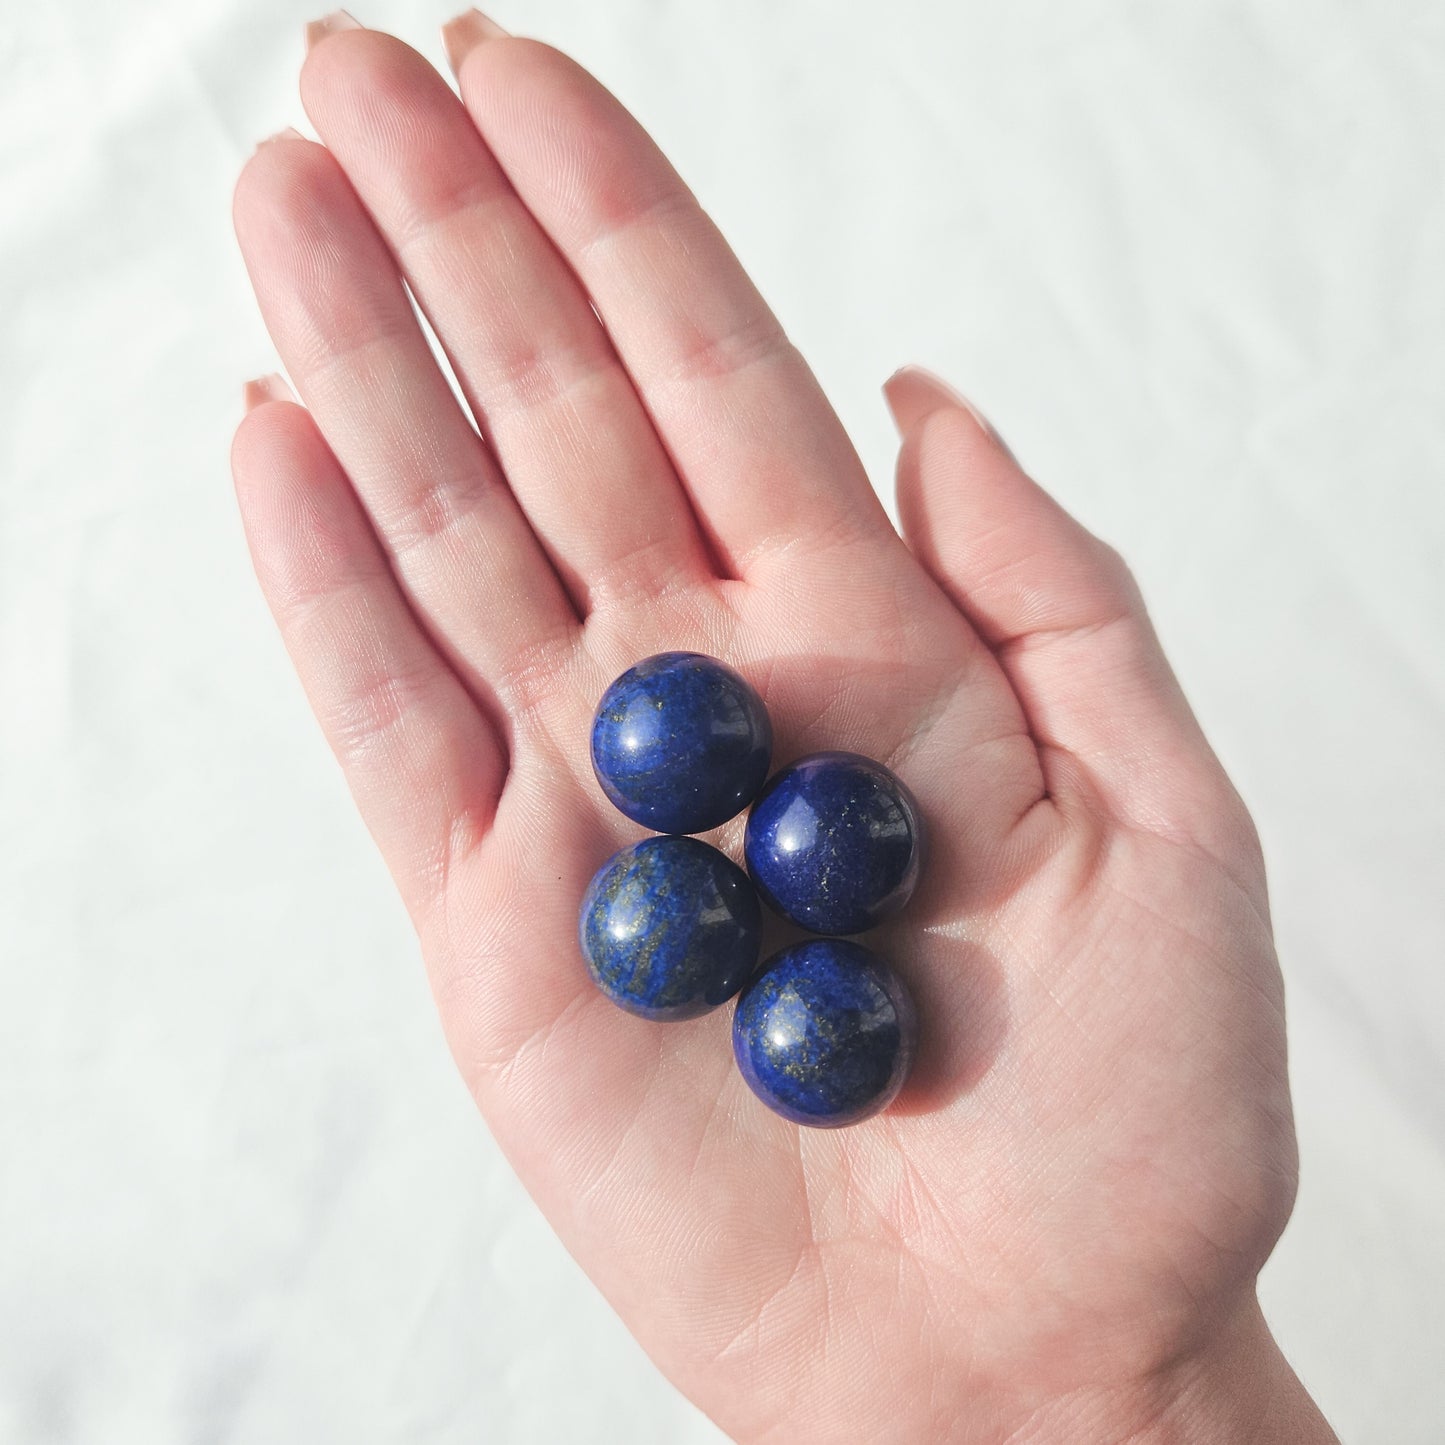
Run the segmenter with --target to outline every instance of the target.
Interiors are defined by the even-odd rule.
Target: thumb
[[[1150,829],[1237,844],[1240,827],[1254,836],[1244,810],[1203,736],[1160,646],[1134,579],[1118,554],[1082,526],[1025,474],[999,436],[968,401],[941,379],[918,367],[905,367],[883,389],[903,439],[897,470],[898,509],[906,541],[997,657],[1024,710],[1040,750],[1050,791],[1057,796],[1084,778],[1091,793],[1122,821]]]

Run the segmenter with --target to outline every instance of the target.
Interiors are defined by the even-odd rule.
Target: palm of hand
[[[788,595],[700,598],[619,618],[577,670],[559,677],[524,752],[534,771],[502,804],[492,836],[450,878],[428,938],[457,1055],[499,1137],[564,1238],[663,1365],[745,1439],[815,1390],[837,1410],[817,1419],[820,1440],[869,1421],[881,1374],[922,1410],[899,1438],[937,1438],[958,1404],[932,1388],[942,1357],[961,1380],[965,1361],[984,1360],[973,1389],[1009,1393],[1015,1371],[1065,1393],[1087,1383],[1123,1387],[1168,1361],[1258,1268],[1287,1212],[1293,1168],[1271,944],[1257,901],[1187,836],[1172,840],[1121,824],[1084,791],[1068,804],[1041,798],[1037,748],[998,691],[990,660],[972,650],[902,548],[884,577],[818,579],[817,595],[902,597],[916,621],[806,608]],[[877,935],[918,995],[926,1039],[912,1085],[887,1115],[839,1133],[801,1130],[772,1116],[748,1093],[731,1061],[726,1008],[690,1026],[653,1027],[620,1015],[587,981],[575,951],[576,901],[599,860],[637,833],[602,800],[584,758],[591,700],[633,656],[668,647],[698,648],[747,661],[781,727],[781,757],[842,743],[894,764],[924,801],[934,847],[924,885],[902,920]],[[739,858],[741,819],[718,839]]]
[[[397,243],[354,95],[367,85],[441,126],[470,124],[431,72],[387,38],[362,33],[314,52],[307,104],[427,306],[554,569],[481,508],[425,496],[391,509],[382,496],[372,383],[416,366],[414,350],[357,376],[334,338],[341,325],[280,254],[307,225],[346,229],[315,197],[337,180],[326,153],[298,143],[263,148],[238,195],[238,226],[267,319],[319,423],[287,404],[253,411],[237,441],[237,472],[253,551],[297,663],[417,923],[450,1045],[496,1136],[563,1238],[665,1371],[739,1438],[946,1438],[966,1408],[978,1439],[1015,1430],[1055,1399],[1134,1393],[1236,1309],[1290,1211],[1294,1165],[1279,995],[1259,861],[1248,822],[1173,687],[1128,579],[1110,555],[1031,485],[992,436],[921,377],[904,376],[891,392],[906,438],[899,489],[910,547],[891,530],[811,377],[753,313],[719,337],[684,336],[659,382],[632,375],[690,488],[699,523],[668,494],[594,496],[587,542],[565,530],[583,482],[555,459],[519,481],[538,415],[557,401],[605,438],[616,474],[659,475],[657,438],[632,400],[547,387],[508,411],[486,388],[518,372],[468,364],[448,331],[504,329],[494,314],[450,317],[437,295],[436,250]],[[576,903],[601,859],[639,833],[605,803],[586,759],[590,714],[607,681],[641,655],[674,647],[711,652],[741,668],[765,696],[778,734],[774,760],[841,746],[890,762],[920,798],[933,846],[920,891],[903,917],[870,941],[898,963],[918,998],[924,1040],[913,1080],[889,1113],[842,1132],[800,1131],[754,1101],[732,1065],[726,1009],[687,1025],[651,1026],[618,1012],[592,988],[576,951]],[[539,47],[509,41],[469,60],[463,91],[509,177],[565,252],[566,238],[503,106],[484,99],[503,85],[564,117],[586,108],[613,155],[580,175],[662,166],[581,74]],[[361,238],[339,295],[353,328],[380,251]],[[650,224],[696,226],[677,199],[639,209],[613,248],[645,244]],[[699,287],[745,296],[719,246],[691,246]],[[331,454],[345,464],[390,557],[382,566]],[[448,534],[480,516],[487,543],[473,568]],[[629,323],[588,283],[626,361]],[[587,616],[556,625],[566,600],[558,575]],[[741,819],[717,840],[739,857]],[[445,212],[482,226],[483,207]]]

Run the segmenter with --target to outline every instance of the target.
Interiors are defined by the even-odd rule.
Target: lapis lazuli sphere
[[[754,804],[747,825],[745,849],[747,868],[764,899],[780,913],[803,928],[825,935],[846,935],[869,929],[904,906],[916,887],[922,864],[922,826],[916,802],[901,781],[884,765],[850,752],[821,752],[804,757],[776,774]]]
[[[589,972],[601,990],[619,1006],[644,1018],[676,1021],[697,1016],[734,997],[756,966],[760,948],[761,908],[748,876],[719,851],[693,837],[653,836],[618,852],[597,872],[584,895],[579,918],[579,937]]]
[[[741,994],[733,1018],[733,1049],[738,1066],[752,1090],[775,1112],[794,1122],[815,1127],[838,1127],[857,1122],[882,1110],[894,1099],[905,1081],[915,1053],[917,1030],[915,1006],[900,978],[883,958],[853,941],[816,938],[787,948],[772,957]]]
[[[765,780],[771,758],[772,730],[766,708],[757,693],[737,672],[713,658],[690,652],[670,652],[647,658],[621,675],[605,692],[597,710],[591,736],[591,756],[596,777],[610,801],[630,819],[658,832],[689,834],[711,830],[735,816],[753,800]]]

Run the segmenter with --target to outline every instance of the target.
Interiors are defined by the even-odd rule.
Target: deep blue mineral
[[[895,1097],[906,1078],[916,1047],[916,1015],[912,1001],[897,974],[881,957],[855,942],[838,939],[813,939],[787,948],[774,955],[741,993],[733,1018],[733,1051],[740,1070],[753,1091],[775,1112],[796,1123],[818,1127],[837,1127],[857,1122],[883,1109]]]
[[[647,658],[621,675],[605,692],[597,710],[591,736],[591,755],[595,773],[610,802],[633,821],[660,832],[690,834],[713,829],[736,815],[752,801],[765,780],[771,757],[772,729],[766,710],[756,691],[735,671],[715,659],[697,653],[671,652]]]
[[[923,859],[921,821],[915,800],[900,780],[881,764],[850,752],[822,752],[803,757],[778,773],[754,803],[747,824],[745,851],[748,870],[764,899],[781,914],[810,931],[827,935],[846,935],[866,930],[903,907],[916,887]]]
[[[672,1020],[696,1017],[735,995],[756,966],[760,945],[761,908],[747,875],[719,851],[689,836],[650,837],[617,853],[596,873],[582,901],[578,928],[582,951],[594,981],[620,1007],[648,1019]]]

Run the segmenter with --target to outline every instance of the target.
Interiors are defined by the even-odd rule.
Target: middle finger
[[[459,381],[523,508],[584,614],[611,595],[639,593],[650,597],[713,575],[685,492],[601,324],[573,274],[515,194],[455,94],[423,57],[389,34],[357,29],[330,34],[309,53],[302,74],[303,101],[324,142],[340,163],[386,239],[455,366]]]

